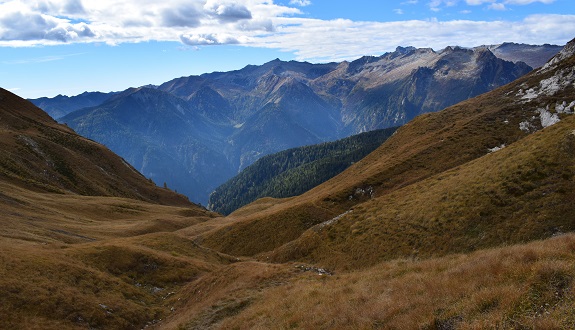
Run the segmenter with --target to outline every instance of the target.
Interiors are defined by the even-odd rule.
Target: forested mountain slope
[[[379,146],[395,132],[396,127],[363,133],[332,142],[290,149],[263,157],[218,188],[210,196],[209,209],[225,214],[229,214],[238,208],[263,197],[285,198],[301,194],[333,177],[364,157]]]

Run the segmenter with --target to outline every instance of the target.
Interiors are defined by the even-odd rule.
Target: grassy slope
[[[567,329],[572,327],[575,319],[575,235],[569,234],[542,241],[475,252],[468,254],[455,254],[439,258],[420,260],[408,258],[385,262],[361,271],[337,273],[333,276],[320,276],[316,273],[304,273],[292,279],[285,285],[268,289],[239,314],[226,319],[212,329],[438,329]]]
[[[170,313],[172,301],[164,298],[171,292],[176,291],[186,283],[233,261],[234,259],[200,247],[189,238],[176,234],[176,230],[193,225],[200,225],[213,217],[213,214],[192,205],[187,207],[167,206],[126,198],[84,196],[31,191],[5,182],[0,182],[0,251],[0,329],[36,329],[103,328],[128,329],[139,328]]]
[[[575,117],[571,116],[556,124],[521,140],[503,149],[466,164],[397,190],[382,197],[378,197],[360,205],[331,225],[315,227],[308,231],[297,241],[283,247],[271,254],[276,260],[300,258],[336,268],[353,268],[369,266],[382,260],[406,256],[427,257],[458,252],[466,252],[502,244],[511,244],[549,237],[553,234],[575,230],[575,207],[572,202],[575,197]]]
[[[94,328],[137,329],[170,313],[171,294],[186,283],[231,262],[232,258],[200,247],[190,239],[174,233],[177,229],[204,223],[216,215],[187,201],[185,197],[155,186],[117,156],[101,145],[80,137],[64,126],[58,124],[36,107],[6,91],[0,89],[0,252],[0,329],[53,329]]]
[[[264,257],[273,257],[277,260],[290,260],[306,256],[315,249],[307,234],[301,243],[290,243],[307,229],[332,218],[368,201],[371,197],[383,201],[389,196],[399,196],[404,194],[401,189],[484,156],[488,153],[488,149],[504,144],[508,146],[529,135],[519,129],[519,123],[533,116],[535,110],[539,107],[554,104],[559,101],[573,102],[574,91],[572,86],[551,97],[541,97],[527,104],[518,103],[517,90],[538,85],[540,81],[554,75],[555,71],[541,73],[535,72],[507,86],[436,113],[422,115],[400,129],[378,149],[340,175],[300,196],[277,203],[270,203],[263,212],[256,207],[249,206],[232,214],[233,224],[205,235],[204,244],[220,251],[237,255],[255,255],[272,251],[286,245],[275,253],[267,253]],[[386,218],[397,206],[380,202],[381,209],[364,205],[348,215],[348,219],[377,218],[381,212]],[[396,251],[379,250],[377,260],[413,252],[417,247],[413,244],[406,243],[407,247]],[[557,69],[572,68],[575,63],[575,57],[571,57],[560,65]],[[464,216],[455,214],[450,218],[437,220],[444,224],[448,221],[454,224]],[[424,232],[422,227],[414,230],[414,236],[410,239],[416,242]],[[366,245],[383,240],[372,236],[366,238]],[[343,235],[349,222],[342,222],[339,231]],[[528,205],[528,196],[518,197],[524,205]],[[355,244],[356,238],[349,236],[348,246]],[[509,235],[505,234],[497,241],[503,244]],[[312,260],[322,260],[321,256],[314,256]],[[426,205],[426,200],[421,198],[420,205]],[[541,237],[548,234],[547,230],[540,233]],[[331,254],[327,247],[322,253]],[[523,238],[535,237],[531,233]],[[472,195],[472,199],[484,197]],[[529,168],[535,164],[524,164]],[[284,235],[287,230],[291,235]],[[341,260],[349,259],[349,255]],[[380,223],[373,219],[374,224]],[[530,179],[526,177],[518,180]]]
[[[76,134],[66,126],[58,124],[44,112],[30,103],[5,90],[0,89],[0,150],[2,154],[0,161],[0,179],[27,188],[39,191],[63,193],[70,192],[81,195],[127,197],[157,203],[175,205],[191,205],[187,198],[165,189],[161,189],[145,178],[122,159],[103,146]]]

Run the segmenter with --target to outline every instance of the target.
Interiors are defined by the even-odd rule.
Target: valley
[[[181,78],[155,88],[136,88],[112,95],[104,103],[68,113],[59,123],[31,103],[5,90],[0,90],[0,249],[0,328],[13,329],[383,329],[570,328],[575,320],[575,116],[575,43],[574,39],[538,69],[522,71],[527,65],[500,60],[488,49],[447,49],[441,52],[400,48],[379,58],[367,57],[354,62],[316,66],[306,63],[273,61],[261,67],[248,67],[236,72]],[[176,148],[188,162],[203,163],[222,175],[219,179],[198,170],[190,180],[222,180],[261,156],[296,145],[331,140],[350,134],[402,124],[384,137],[375,149],[324,182],[300,194],[285,198],[262,197],[223,216],[188,200],[172,182],[162,187],[151,174],[166,165]],[[237,108],[219,114],[212,110],[229,107],[242,94],[258,115]],[[374,85],[379,80],[404,87],[385,99],[365,91],[386,90],[390,85]],[[369,116],[374,108],[389,109],[403,99],[419,103]],[[463,82],[440,77],[469,77],[483,71],[463,94]],[[450,88],[460,100],[438,101],[440,90]],[[422,86],[442,86],[437,92],[415,93]],[[345,74],[348,80],[328,80],[327,76]],[[302,104],[309,106],[309,117],[297,111]],[[448,62],[455,57],[467,59],[454,67]],[[106,146],[105,138],[120,140],[117,146]],[[170,171],[175,175],[191,169],[174,167]],[[262,86],[272,86],[264,98],[260,96]],[[402,69],[393,60],[413,63]],[[231,160],[233,166],[221,165],[220,158]],[[389,76],[375,74],[386,66]],[[313,91],[319,85],[330,95]],[[480,70],[470,64],[489,63]],[[421,65],[431,60],[434,70]],[[214,156],[212,149],[229,152]],[[396,81],[400,71],[410,73]],[[168,129],[176,135],[159,134]],[[502,75],[507,67],[513,74]]]
[[[532,70],[530,65],[541,66],[560,50],[561,46],[543,45],[506,44],[465,48],[455,46],[435,51],[427,48],[401,47],[380,56],[367,56],[351,61],[314,64],[305,62],[273,60],[259,66],[249,65],[237,71],[220,72],[177,78],[156,86],[148,85],[115,93],[85,93],[72,97],[43,98],[32,101],[60,122],[65,123],[80,134],[105,145],[157,184],[167,186],[187,196],[194,202],[209,205],[209,196],[218,187],[263,156],[292,148],[332,141],[364,132],[403,125],[418,115],[437,111],[511,82]]]

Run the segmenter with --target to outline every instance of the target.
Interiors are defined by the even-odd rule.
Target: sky
[[[569,0],[304,0],[10,0],[0,2],[0,86],[26,98],[51,97],[59,94],[71,96],[87,91],[118,91],[150,84],[159,84],[178,77],[220,71],[238,70],[249,64],[259,65],[274,59],[305,61],[316,63],[351,60],[367,55],[381,55],[400,46],[428,47],[438,50],[451,46],[470,47],[508,42],[563,45],[575,37],[575,0]]]

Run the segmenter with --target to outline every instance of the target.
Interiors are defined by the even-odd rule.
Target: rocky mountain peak
[[[409,47],[397,47],[395,51],[396,53],[404,55],[414,52],[417,50],[416,48],[412,46],[407,46]]]

